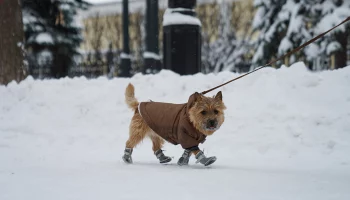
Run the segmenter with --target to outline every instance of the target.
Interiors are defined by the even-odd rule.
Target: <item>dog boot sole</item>
[[[169,156],[168,158],[159,162],[162,164],[167,163],[171,161],[172,160]]]
[[[128,164],[132,164],[133,162],[131,158],[129,159],[127,159],[123,156],[122,158],[124,162]]]
[[[211,157],[204,165],[204,166],[208,166],[214,163],[217,159],[216,157]]]

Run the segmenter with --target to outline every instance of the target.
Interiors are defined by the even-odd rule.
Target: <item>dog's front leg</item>
[[[191,153],[196,153],[201,150],[197,147],[199,146],[192,146],[194,147],[186,148],[184,151],[184,152],[178,161],[177,164],[181,166],[186,165],[188,165],[189,160],[191,155],[193,154]]]
[[[195,156],[196,160],[197,159],[196,163],[200,163],[204,165],[204,166],[208,166],[215,162],[217,158],[215,156],[209,157],[207,157],[205,156],[203,151],[199,150],[193,152]]]
[[[195,146],[188,148],[184,150],[184,152],[178,161],[177,164],[181,166],[186,165],[188,165],[189,160],[192,153],[194,154],[196,159],[197,159],[196,163],[200,163],[204,165],[205,166],[207,166],[215,162],[217,158],[214,156],[210,157],[206,157],[203,152],[203,151],[200,150],[198,146]]]

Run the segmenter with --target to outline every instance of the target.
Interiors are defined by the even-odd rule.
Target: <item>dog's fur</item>
[[[224,111],[226,108],[222,100],[222,93],[218,92],[214,97],[206,97],[200,94],[198,94],[195,102],[189,110],[189,117],[191,122],[195,128],[205,135],[209,136],[213,134],[223,124],[224,120]],[[162,148],[165,142],[164,139],[159,136],[154,132],[151,129],[146,123],[141,116],[138,111],[138,107],[139,103],[135,97],[134,90],[134,86],[131,84],[129,84],[126,89],[125,94],[125,101],[129,108],[131,108],[134,112],[130,125],[129,130],[129,138],[126,143],[126,148],[133,148],[137,145],[147,136],[152,140],[153,146],[152,148],[154,152]],[[195,154],[199,151],[195,151],[194,154]]]

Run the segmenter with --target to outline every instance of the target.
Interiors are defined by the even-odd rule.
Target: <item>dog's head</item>
[[[206,135],[211,135],[220,128],[224,121],[224,111],[226,108],[224,104],[222,98],[222,94],[220,90],[215,96],[211,97],[206,97],[203,95],[196,92],[189,98],[188,105],[188,110],[189,118],[191,122],[195,127],[198,130],[202,133]]]

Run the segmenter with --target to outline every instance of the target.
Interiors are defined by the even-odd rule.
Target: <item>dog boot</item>
[[[199,162],[205,166],[207,166],[215,162],[216,161],[216,157],[215,156],[211,157],[209,157],[207,158],[202,151],[200,151],[196,154],[195,158],[197,159],[196,163],[200,163]]]
[[[133,163],[131,155],[132,155],[133,149],[131,148],[125,148],[124,154],[122,158],[124,162],[129,164]]]
[[[182,155],[179,159],[177,163],[179,166],[188,165],[191,154],[191,151],[186,149],[185,149],[184,153]]]
[[[154,153],[159,160],[161,164],[162,163],[163,165],[163,163],[167,163],[171,161],[172,159],[169,157],[164,155],[163,151],[160,149],[158,150]]]

